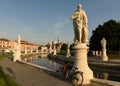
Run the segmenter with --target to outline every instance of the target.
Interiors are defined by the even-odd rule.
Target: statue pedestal
[[[108,56],[106,54],[106,49],[102,49],[102,57],[101,55],[102,61],[108,61]]]
[[[89,47],[87,47],[85,43],[79,43],[75,45],[74,48],[75,59],[74,62],[74,67],[77,67],[79,71],[82,71],[83,73],[83,84],[90,84],[90,79],[93,79],[93,73],[91,69],[89,68],[87,60],[87,52]]]
[[[16,62],[17,60],[21,60],[21,56],[20,58],[21,54],[18,50],[17,52],[14,53],[14,56],[13,61]]]
[[[53,51],[52,48],[50,48],[49,51],[50,55]]]
[[[56,53],[56,49],[54,49],[53,54],[54,55],[58,55]]]

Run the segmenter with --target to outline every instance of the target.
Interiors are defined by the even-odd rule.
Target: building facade
[[[39,45],[34,44],[27,41],[25,41],[21,40],[21,52],[25,53],[23,52],[27,51],[27,53],[31,53],[36,51],[37,50],[38,50]],[[16,45],[16,40],[14,41],[10,41],[7,39],[1,38],[0,41],[0,50],[4,50],[2,49],[12,51],[14,50],[15,43]]]

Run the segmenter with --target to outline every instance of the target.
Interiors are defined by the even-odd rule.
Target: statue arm
[[[72,20],[76,19],[78,16],[77,12],[74,12],[70,18]]]

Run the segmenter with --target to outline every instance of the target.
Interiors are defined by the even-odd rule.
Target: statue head
[[[82,9],[82,4],[78,4],[77,7],[78,10]]]

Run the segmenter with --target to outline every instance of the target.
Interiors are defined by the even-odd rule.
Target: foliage
[[[61,52],[62,50],[67,51],[67,44],[65,43],[64,42],[61,48]]]
[[[73,51],[74,44],[73,42],[70,46],[70,51]]]
[[[58,55],[62,55],[66,56],[67,52],[68,51],[62,50],[61,50],[59,54],[58,52]]]
[[[104,38],[105,38],[107,42],[107,46],[106,46],[108,51],[119,51],[120,49],[120,22],[116,22],[115,20],[108,20],[110,21],[106,22],[102,25],[98,25],[98,27],[94,30],[92,35],[90,39],[90,46],[89,44],[90,50],[101,50],[102,47],[101,46],[100,42],[104,36]]]
[[[66,55],[67,53],[67,44],[65,42],[62,46],[60,53],[57,54],[61,55]],[[74,43],[70,44],[70,50],[71,56],[74,56],[73,47],[74,47]]]

